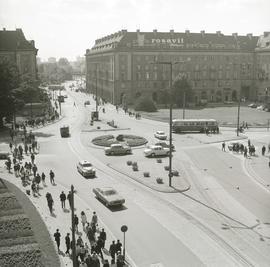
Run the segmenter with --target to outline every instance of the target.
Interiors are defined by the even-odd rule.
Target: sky
[[[157,30],[165,33],[173,28],[175,32],[183,32],[188,29],[192,32],[199,32],[203,30],[208,33],[214,33],[219,30],[224,34],[231,34],[236,32],[240,35],[251,33],[255,35],[262,35],[264,31],[270,31],[270,0],[264,0],[0,0],[0,29],[13,30],[21,27],[27,40],[35,40],[35,44],[38,49],[38,55],[44,62],[49,57],[65,57],[71,60],[75,60],[77,56],[83,56],[86,50],[92,47],[97,39],[124,29],[134,32],[138,29],[142,32]]]

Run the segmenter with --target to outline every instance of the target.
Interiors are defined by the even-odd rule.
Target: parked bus
[[[205,131],[214,132],[218,132],[219,130],[217,121],[214,119],[174,119],[172,122],[172,131],[177,133],[184,132],[207,132]]]

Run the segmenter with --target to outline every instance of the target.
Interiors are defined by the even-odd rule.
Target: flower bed
[[[115,137],[112,135],[105,135],[99,136],[93,139],[92,142],[94,144],[100,146],[109,146],[112,144],[116,143],[120,143],[119,139],[120,140],[121,140],[131,147],[144,145],[145,144],[148,142],[144,137],[142,137],[134,135],[128,135],[122,134]]]

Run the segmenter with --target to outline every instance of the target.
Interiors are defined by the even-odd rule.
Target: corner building
[[[172,30],[168,32],[159,32],[155,30],[151,32],[130,32],[123,30],[96,40],[94,46],[86,51],[86,85],[88,91],[114,104],[132,104],[139,96],[148,96],[158,103],[163,103],[166,92],[169,88],[170,76],[169,66],[158,64],[150,64],[156,61],[179,62],[173,66],[173,80],[182,75],[186,76],[194,92],[194,102],[198,103],[202,101],[213,102],[235,101],[239,99],[240,95],[247,100],[258,100],[264,97],[266,88],[270,87],[269,81],[270,73],[270,55],[269,32],[265,32],[263,36],[254,36],[250,34],[241,37],[236,33],[227,36],[218,31],[214,33],[206,33],[202,31],[198,33],[192,33],[188,31],[177,33]]]
[[[32,39],[31,41],[27,41],[21,28],[14,31],[9,31],[4,28],[0,33],[0,62],[9,62],[17,66],[20,75],[28,74],[33,77],[37,79],[37,71],[36,56],[38,51],[35,47],[35,43]]]

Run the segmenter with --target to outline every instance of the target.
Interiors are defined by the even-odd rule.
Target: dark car
[[[158,142],[154,144],[157,146],[161,146],[165,148],[170,148],[170,144],[165,142]],[[172,150],[175,150],[175,147],[172,143]]]
[[[9,152],[5,151],[0,151],[0,160],[5,160],[9,158],[10,154]]]

